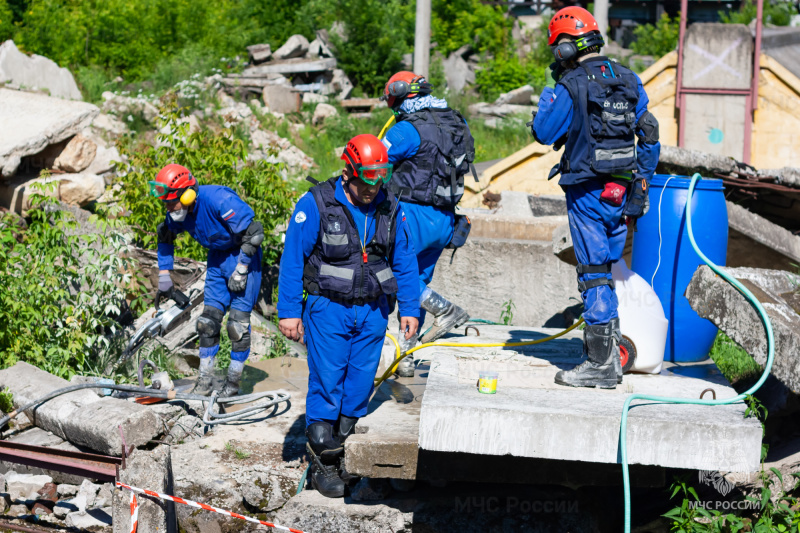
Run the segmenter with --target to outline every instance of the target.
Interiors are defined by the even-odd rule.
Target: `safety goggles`
[[[167,186],[162,183],[154,181],[149,181],[150,191],[151,196],[158,198],[162,198],[169,194],[178,190]],[[176,199],[173,201],[177,201],[177,197]]]
[[[357,171],[357,177],[369,185],[375,185],[380,182],[384,184],[390,181],[392,173],[392,165],[389,163],[385,164],[378,164],[359,167]]]

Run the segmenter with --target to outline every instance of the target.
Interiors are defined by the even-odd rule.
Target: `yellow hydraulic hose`
[[[378,136],[378,139],[383,139],[384,136],[386,132],[391,125],[391,124],[395,122],[395,117],[396,116],[392,115],[381,130]]]
[[[544,338],[531,341],[496,343],[465,343],[445,342],[425,343],[410,349],[405,353],[400,353],[400,347],[395,337],[387,332],[386,336],[391,339],[395,346],[397,357],[383,375],[375,380],[375,388],[377,389],[394,371],[401,360],[416,351],[424,348],[436,346],[449,347],[517,347],[534,345],[550,341],[562,336],[576,328],[585,321],[581,317],[576,323],[569,327],[558,333]]]

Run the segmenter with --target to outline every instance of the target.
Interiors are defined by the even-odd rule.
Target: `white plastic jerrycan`
[[[668,323],[658,296],[649,284],[640,276],[629,269],[624,259],[612,264],[612,277],[615,283],[619,306],[620,329],[623,337],[620,349],[623,370],[657,374],[661,371],[666,343]]]

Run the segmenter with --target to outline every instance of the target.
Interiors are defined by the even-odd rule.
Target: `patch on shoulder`
[[[306,214],[302,211],[299,211],[295,216],[294,221],[299,224],[303,223],[307,218]]]

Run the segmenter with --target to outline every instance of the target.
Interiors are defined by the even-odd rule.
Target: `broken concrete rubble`
[[[302,98],[299,92],[289,87],[278,85],[270,85],[263,88],[262,96],[264,105],[273,113],[295,113],[300,111]]]
[[[531,98],[533,95],[533,87],[529,85],[525,85],[506,93],[501,94],[494,102],[495,105],[503,105],[507,104],[527,106],[531,104]]]
[[[309,48],[309,41],[303,35],[295,34],[290,37],[283,45],[274,52],[274,57],[279,60],[283,60],[301,57],[305,55]]]
[[[800,351],[800,308],[796,291],[800,285],[800,276],[783,271],[746,268],[730,268],[725,270],[745,285],[763,305],[771,321],[774,333],[775,353],[772,374],[796,394],[800,393],[800,366],[797,361],[797,355]],[[711,321],[752,356],[759,365],[765,366],[767,354],[767,343],[764,327],[754,308],[745,302],[738,290],[713,273],[709,267],[703,266],[697,270],[687,288],[686,295],[692,308],[702,317]]]
[[[325,103],[320,103],[316,105],[312,120],[312,124],[317,125],[324,123],[327,119],[332,117],[338,115],[338,110],[333,106],[329,104]]]
[[[82,100],[82,96],[73,76],[68,69],[60,67],[53,61],[45,57],[33,54],[29,56],[20,52],[12,40],[8,40],[0,44],[0,82],[13,84],[17,86],[37,90],[46,90],[50,96],[65,99]]]
[[[27,412],[36,425],[72,442],[106,455],[120,455],[122,443],[120,432],[120,425],[129,445],[140,446],[158,435],[162,429],[158,417],[145,407],[134,403],[108,397],[101,398],[86,389],[57,397]],[[50,374],[24,362],[18,362],[13,366],[0,371],[0,386],[7,386],[13,394],[15,406],[19,407],[69,385],[67,381]]]
[[[521,115],[530,116],[534,108],[532,105],[502,104],[489,104],[485,102],[480,102],[475,104],[470,105],[468,109],[471,115],[481,115],[492,116],[502,118],[514,115]]]
[[[94,105],[82,102],[68,101],[39,94],[16,91],[0,88],[0,121],[3,125],[0,135],[0,172],[6,180],[15,174],[23,158],[41,152],[49,145],[63,141],[75,135],[88,125],[99,113],[99,109]],[[19,109],[24,109],[26,113],[20,113]]]
[[[466,45],[451,53],[447,58],[442,60],[442,65],[448,90],[455,94],[461,93],[468,85],[475,83],[475,73],[474,66],[467,62],[464,56],[470,52],[470,46]]]
[[[17,474],[16,472],[9,472],[5,474],[6,491],[12,501],[19,500],[36,500],[38,493],[46,484],[53,482],[52,476],[44,475]]]
[[[158,114],[158,109],[150,101],[143,97],[131,97],[106,91],[101,94],[104,101],[102,105],[103,112],[115,115],[119,118],[126,119],[130,115],[139,115],[147,122],[153,124]]]
[[[319,57],[334,57],[333,53],[328,46],[324,41],[318,38],[312,41],[309,46],[306,56],[310,58]]]
[[[54,168],[69,173],[78,173],[88,168],[93,161],[97,152],[97,144],[90,139],[80,134],[78,134],[69,141],[64,149],[54,162]]]
[[[800,263],[800,237],[759,215],[731,202],[726,202],[730,232],[729,237],[727,264],[731,266],[748,266],[762,268],[773,268],[791,269],[793,263]]]
[[[251,63],[254,64],[259,64],[270,60],[272,56],[271,48],[269,44],[255,44],[247,47],[247,49]]]
[[[71,205],[84,206],[101,197],[105,190],[105,180],[96,174],[85,173],[77,174],[56,174],[48,178],[22,179],[13,179],[5,183],[0,183],[0,202],[8,207],[10,211],[26,216],[27,212],[31,206],[31,199],[34,194],[46,196]]]
[[[169,494],[175,494],[172,479],[170,452],[170,446],[161,446],[152,451],[135,450],[126,462],[126,468],[120,470],[120,481],[129,485]],[[177,527],[174,503],[160,500],[140,497],[138,501],[139,505],[139,531],[165,532],[176,531]],[[113,495],[112,513],[114,533],[127,533],[131,531],[130,491],[114,490]]]

